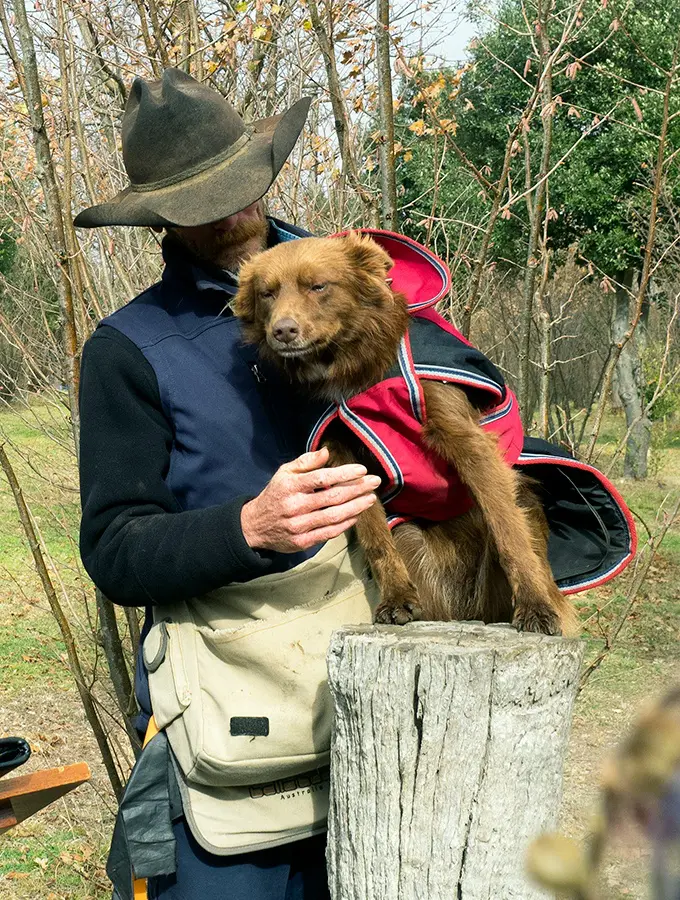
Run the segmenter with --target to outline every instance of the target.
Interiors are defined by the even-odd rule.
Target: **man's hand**
[[[295,460],[280,467],[264,490],[255,498],[243,506],[241,517],[242,530],[246,541],[251,548],[293,553],[307,548],[336,537],[355,524],[360,514],[374,504],[378,498],[374,492],[380,484],[380,477],[368,475],[365,467],[355,464],[324,468],[329,458],[328,449],[303,454]]]

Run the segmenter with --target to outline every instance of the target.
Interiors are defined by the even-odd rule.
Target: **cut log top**
[[[527,845],[538,832],[555,827],[561,793],[562,771],[583,648],[579,641],[516,632],[511,626],[485,626],[479,623],[413,623],[404,627],[348,626],[333,634],[328,654],[329,682],[336,712],[331,761],[331,802],[328,849],[331,889],[334,900],[507,900],[534,900],[545,895],[527,882],[522,868]]]
[[[476,649],[505,649],[534,650],[548,646],[561,647],[579,647],[582,643],[577,639],[568,639],[519,631],[513,626],[505,623],[489,625],[479,622],[412,622],[402,626],[364,625],[347,625],[334,633],[332,644],[343,644],[350,638],[364,637],[386,645],[397,645],[401,648],[412,646],[421,650],[426,646],[428,652],[453,651],[457,648]]]

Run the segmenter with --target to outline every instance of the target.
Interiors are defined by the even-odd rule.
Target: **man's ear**
[[[362,235],[355,232],[349,232],[343,239],[348,260],[351,265],[364,271],[368,274],[384,279],[393,265],[393,261],[387,253],[368,235]]]
[[[244,324],[251,325],[255,323],[256,300],[257,302],[255,267],[250,263],[246,263],[240,268],[238,290],[232,302],[232,308],[234,313]]]

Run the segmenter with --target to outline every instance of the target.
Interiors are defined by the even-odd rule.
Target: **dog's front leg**
[[[381,602],[375,613],[375,621],[382,624],[392,624],[403,625],[410,621],[420,619],[422,614],[416,589],[408,574],[405,564],[397,548],[388,525],[384,508],[380,502],[375,502],[373,506],[361,513],[358,518],[355,527],[357,538],[365,553],[373,574],[380,588]],[[333,466],[357,462],[355,456],[339,442],[330,441],[326,444],[330,452],[329,465]]]
[[[561,634],[560,612],[554,600],[555,588],[551,581],[547,565],[540,558],[527,514],[517,503],[518,476],[502,459],[494,438],[482,430],[478,424],[476,412],[461,389],[433,382],[425,382],[423,386],[427,411],[427,422],[424,428],[424,435],[429,445],[441,456],[454,466],[461,480],[469,489],[480,509],[496,546],[501,564],[511,586],[515,608],[513,621],[519,629],[548,634]]]

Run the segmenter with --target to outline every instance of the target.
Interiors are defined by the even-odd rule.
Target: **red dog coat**
[[[330,423],[338,419],[368,447],[382,467],[384,475],[381,497],[392,527],[413,518],[435,521],[447,520],[468,510],[473,502],[454,468],[423,443],[422,431],[428,416],[421,381],[434,380],[464,387],[476,407],[484,410],[480,426],[497,434],[499,445],[509,465],[532,466],[531,476],[541,482],[545,510],[551,530],[549,556],[556,582],[568,594],[600,584],[616,575],[633,559],[636,537],[631,514],[615,488],[596,469],[573,459],[564,450],[524,436],[516,398],[495,366],[432,308],[447,292],[451,283],[447,266],[427,249],[406,237],[388,232],[365,229],[388,253],[395,263],[390,272],[393,290],[406,296],[412,317],[410,326],[400,345],[397,362],[376,385],[329,407],[312,429],[307,448],[317,450]]]

